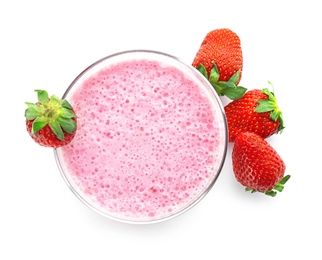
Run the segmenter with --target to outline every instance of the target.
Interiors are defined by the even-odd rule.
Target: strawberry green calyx
[[[237,86],[240,76],[241,71],[238,71],[234,74],[231,77],[228,81],[219,81],[220,76],[217,65],[213,62],[213,67],[210,72],[210,73],[209,77],[207,71],[203,64],[200,64],[196,69],[203,75],[207,78],[216,91],[219,96],[227,96],[229,99],[234,100],[241,98],[247,90],[247,89],[241,86]]]
[[[284,188],[284,184],[289,180],[291,176],[289,175],[285,175],[275,186],[275,187],[270,190],[263,192],[264,194],[269,196],[274,197],[276,196],[277,192],[282,192]],[[245,188],[245,191],[250,191],[252,193],[257,192],[256,190],[249,188]]]
[[[260,113],[270,112],[270,119],[274,121],[275,122],[279,120],[280,124],[277,132],[281,132],[285,128],[284,123],[282,112],[279,108],[277,102],[276,98],[273,91],[272,92],[267,88],[265,88],[261,91],[268,96],[268,100],[260,100],[258,101],[258,105],[255,109],[255,112]]]
[[[36,133],[47,125],[49,125],[51,129],[58,139],[64,140],[64,135],[63,130],[69,134],[73,134],[76,129],[76,123],[74,119],[76,116],[70,103],[66,100],[62,100],[54,95],[49,97],[47,92],[43,90],[36,90],[38,97],[38,101],[35,105],[35,103],[26,102],[27,108],[25,111],[25,116],[27,120],[33,121],[32,126],[32,134],[36,136]]]

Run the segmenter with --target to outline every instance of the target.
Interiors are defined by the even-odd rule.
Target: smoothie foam
[[[200,199],[214,182],[221,169],[225,154],[227,142],[225,121],[221,107],[213,97],[214,93],[205,87],[199,75],[190,75],[182,69],[183,65],[176,65],[150,58],[133,58],[107,65],[83,77],[68,98],[78,115],[78,128],[74,140],[68,145],[57,150],[58,161],[67,181],[81,199],[101,213],[116,219],[137,222],[153,221],[167,218],[184,210]]]

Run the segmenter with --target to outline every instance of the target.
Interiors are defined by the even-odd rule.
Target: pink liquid
[[[223,159],[223,150],[225,145],[223,125],[221,112],[213,104],[206,91],[177,68],[172,66],[167,66],[156,61],[142,60],[129,60],[102,69],[83,82],[69,99],[78,115],[78,128],[76,136],[70,145],[59,149],[58,154],[67,179],[85,201],[101,212],[117,219],[135,221],[150,221],[166,218],[187,208],[203,194],[215,180]]]

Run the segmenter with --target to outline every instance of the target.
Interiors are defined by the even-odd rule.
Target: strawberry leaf
[[[246,187],[245,190],[247,193],[248,191],[252,193],[258,192],[256,190],[249,188]]]
[[[32,132],[35,136],[37,132],[46,126],[48,122],[46,121],[48,120],[45,120],[39,117],[38,117],[33,121],[32,128]]]
[[[59,122],[56,121],[54,122],[49,123],[49,125],[53,132],[57,137],[58,139],[63,140],[64,140],[64,135],[61,127],[59,123]]]
[[[65,132],[66,131],[68,133],[72,134],[76,129],[76,123],[73,119],[60,117],[58,120],[58,122]]]
[[[278,182],[274,188],[274,190],[281,192],[283,191],[284,187],[282,184],[279,183]]]
[[[36,118],[40,115],[40,110],[41,110],[39,106],[38,105],[33,103],[25,102],[25,103],[28,107],[25,111],[25,115],[26,119],[30,120],[34,120]]]
[[[279,182],[279,184],[280,184],[284,185],[290,178],[292,176],[289,175],[287,175],[283,177]]]
[[[237,71],[237,72],[233,74],[229,80],[229,82],[231,82],[235,85],[237,85],[238,81],[240,77],[240,71]]]
[[[61,106],[70,110],[74,110],[73,109],[72,107],[68,101],[64,99],[64,100],[61,101]]]
[[[76,116],[73,111],[69,110],[70,109],[61,108],[59,115],[60,117],[67,118],[76,118]]]
[[[54,95],[53,94],[50,98],[50,102],[49,100],[50,105],[56,106],[57,105],[60,103],[60,98]]]
[[[44,90],[35,90],[35,92],[37,92],[38,99],[39,103],[43,104],[44,105],[48,103],[48,93]]]
[[[276,108],[276,104],[272,101],[268,100],[260,100],[256,103],[258,103],[258,105],[255,109],[255,112],[260,113],[268,112],[274,110]]]
[[[246,88],[239,86],[235,87],[231,87],[225,88],[222,92],[223,94],[232,100],[235,100],[241,98],[247,90]]]
[[[208,74],[206,69],[204,65],[202,64],[201,64],[197,67],[196,68],[208,81]]]
[[[213,67],[210,72],[209,80],[212,85],[216,84],[219,80],[220,75],[218,69],[217,65],[214,63],[213,62]]]
[[[270,191],[266,191],[265,194],[266,195],[273,197],[275,197],[277,194],[277,192],[272,190],[268,190]]]
[[[224,93],[225,89],[232,88],[235,86],[231,83],[223,81],[218,81],[220,82],[211,82],[212,85],[216,91],[219,96],[222,96],[226,95]]]

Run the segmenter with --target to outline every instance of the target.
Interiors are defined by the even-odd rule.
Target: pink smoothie
[[[178,67],[162,62],[145,59],[132,59],[114,64],[95,72],[82,82],[68,99],[74,107],[78,117],[78,127],[76,136],[70,145],[58,149],[58,158],[66,178],[79,197],[98,211],[115,219],[138,222],[153,221],[167,218],[187,209],[205,194],[218,176],[224,159],[226,146],[226,136],[224,119],[222,111],[207,89]]]

